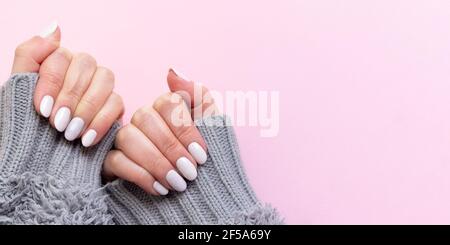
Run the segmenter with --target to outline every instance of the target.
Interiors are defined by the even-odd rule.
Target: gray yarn
[[[77,186],[72,183],[59,180],[51,176],[45,175],[39,176],[28,172],[19,176],[14,176],[4,179],[0,179],[0,192],[4,193],[0,198],[0,224],[93,224],[112,224],[112,216],[108,214],[108,208],[105,201],[106,195],[100,191],[93,191],[90,187],[85,185]]]
[[[80,142],[67,142],[64,137],[50,126],[47,120],[39,116],[35,112],[32,101],[37,74],[14,74],[0,91],[0,224],[283,224],[282,220],[275,210],[269,206],[261,204],[250,187],[240,162],[238,148],[232,128],[225,126],[225,117],[217,116],[196,122],[208,146],[208,161],[198,169],[198,179],[188,184],[188,189],[183,193],[172,193],[164,197],[155,197],[148,194],[133,184],[119,179],[102,187],[101,178],[101,167],[107,153],[112,147],[119,125],[115,124],[103,141],[95,147],[83,148]]]

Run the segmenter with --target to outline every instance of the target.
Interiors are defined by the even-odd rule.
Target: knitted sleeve
[[[216,116],[195,122],[206,142],[208,147],[208,162],[198,167],[198,178],[194,181],[189,183],[186,191],[182,193],[171,193],[167,196],[159,197],[151,196],[142,191],[139,187],[127,182],[119,180],[108,185],[107,190],[109,194],[108,203],[116,223],[121,224],[243,224],[256,224],[260,225],[269,224],[283,224],[282,219],[272,207],[259,202],[248,182],[242,167],[235,136],[232,128],[228,126],[226,117]]]
[[[100,175],[101,167],[105,156],[112,146],[118,125],[115,125],[101,143],[88,149],[82,147],[80,142],[69,142],[65,140],[64,136],[51,127],[48,120],[38,115],[33,106],[33,94],[38,75],[34,73],[15,74],[0,88],[0,224],[113,224],[106,202],[106,194],[102,186]]]

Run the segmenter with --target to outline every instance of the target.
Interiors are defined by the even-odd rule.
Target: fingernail
[[[83,129],[85,124],[84,120],[78,117],[74,117],[70,122],[65,131],[65,137],[68,141],[72,141],[78,137]]]
[[[179,71],[178,71],[173,68],[171,68],[171,71],[177,76],[182,79],[186,81],[191,81],[189,78]]]
[[[51,114],[54,103],[54,100],[52,96],[46,95],[46,97],[45,95],[41,101],[40,106],[40,112],[43,117],[48,118]]]
[[[205,151],[197,142],[194,142],[190,144],[189,143],[188,150],[190,153],[199,164],[203,164],[205,163],[207,159],[207,155]]]
[[[176,165],[178,169],[182,174],[185,178],[191,181],[197,178],[197,171],[195,166],[194,165],[190,160],[185,157],[181,157],[176,161]]]
[[[83,136],[81,142],[82,140],[82,144],[84,147],[88,147],[92,145],[95,140],[96,136],[97,136],[97,132],[95,130],[91,129],[89,129]]]
[[[56,128],[59,132],[63,132],[66,128],[70,121],[71,112],[69,108],[65,107],[63,107],[59,109],[56,114],[55,117],[54,123]]]
[[[167,181],[176,191],[181,192],[182,192],[186,190],[187,184],[181,176],[174,170],[171,170],[167,173],[166,178]]]
[[[155,181],[153,185],[153,188],[161,195],[167,195],[169,191],[168,189],[167,189],[161,184],[157,181]]]
[[[57,21],[54,21],[42,31],[40,35],[42,38],[46,38],[53,34],[56,30],[58,26],[58,25]]]

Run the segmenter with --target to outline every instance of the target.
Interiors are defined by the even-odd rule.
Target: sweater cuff
[[[67,141],[62,134],[53,129],[47,120],[37,114],[33,105],[34,89],[39,75],[35,73],[20,73],[12,76],[0,89],[0,224],[112,224],[112,218],[108,210],[105,200],[105,193],[102,188],[100,174],[102,164],[107,153],[112,147],[118,126],[117,122],[100,143],[95,146],[84,148],[79,140],[72,142]]]
[[[208,147],[208,162],[198,167],[198,178],[194,181],[189,183],[186,191],[182,193],[171,193],[167,196],[157,197],[149,195],[133,184],[122,180],[117,180],[107,185],[106,188],[110,195],[108,200],[111,211],[115,217],[116,223],[123,224],[260,224],[282,224],[282,220],[274,209],[267,205],[260,204],[248,182],[242,167],[234,132],[232,127],[227,126],[227,118],[222,116],[215,116],[195,122],[206,142]]]

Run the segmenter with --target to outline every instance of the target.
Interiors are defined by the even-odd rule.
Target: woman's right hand
[[[120,119],[124,111],[124,107],[121,97],[113,91],[115,81],[114,75],[109,69],[98,66],[95,59],[90,55],[83,53],[73,53],[60,46],[61,33],[59,26],[55,23],[47,28],[40,36],[36,36],[21,44],[16,49],[12,73],[39,73],[39,78],[37,82],[33,101],[37,112],[44,117],[49,118],[50,124],[60,132],[64,132],[65,138],[71,142],[81,136],[83,145],[87,147],[97,144],[106,134],[116,120]]]
[[[110,152],[105,161],[103,168],[103,177],[109,181],[118,177],[134,183],[153,195],[167,195],[169,190],[184,191],[188,185],[184,179],[191,181],[197,177],[197,164],[203,164],[207,161],[206,144],[194,123],[191,112],[200,110],[203,117],[218,113],[210,94],[207,89],[177,74],[174,70],[170,70],[168,77],[168,83],[172,92],[167,93],[161,96],[151,105],[143,107],[134,114],[130,124],[123,127],[117,134],[115,145],[117,149]],[[202,95],[200,100],[195,101],[194,90],[198,91]]]

